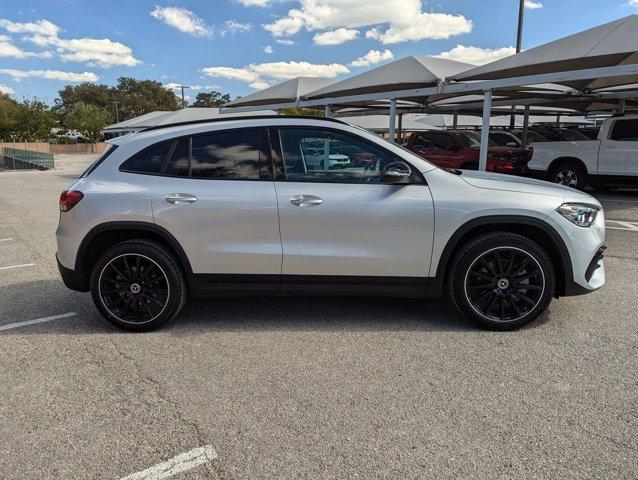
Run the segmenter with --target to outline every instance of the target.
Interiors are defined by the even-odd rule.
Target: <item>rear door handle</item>
[[[289,202],[293,205],[302,207],[305,206],[316,206],[320,205],[324,202],[320,197],[313,195],[305,195],[299,194],[291,197]]]
[[[165,198],[166,202],[177,205],[194,203],[197,199],[197,197],[191,194],[179,193],[170,193]]]

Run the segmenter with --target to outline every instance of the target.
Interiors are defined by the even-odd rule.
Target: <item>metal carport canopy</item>
[[[223,108],[231,108],[235,111],[240,111],[238,107],[255,107],[264,106],[281,105],[287,105],[290,107],[295,107],[298,100],[301,96],[308,93],[335,83],[335,79],[320,77],[298,77],[291,79],[235,100],[225,104]]]

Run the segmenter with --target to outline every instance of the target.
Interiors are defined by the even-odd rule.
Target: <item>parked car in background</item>
[[[602,124],[597,139],[593,140],[560,141],[541,143],[535,146],[533,157],[527,165],[531,175],[575,188],[582,189],[589,184],[593,187],[604,188],[609,186],[638,185],[638,116],[624,116],[605,119]]]
[[[550,141],[538,132],[532,130],[528,130],[527,135],[527,143],[530,144]],[[523,130],[511,130],[510,133],[517,137],[522,144]]]
[[[439,166],[447,168],[466,170],[477,170],[479,162],[480,137],[475,131],[465,130],[431,130],[422,132],[415,132],[410,135],[406,146],[409,150]],[[500,147],[491,141],[488,149],[487,170],[493,172],[522,175],[526,173],[526,165],[531,156],[531,152],[517,147]]]
[[[495,145],[500,146],[510,147],[517,148],[522,148],[522,142],[514,134],[509,131],[505,130],[490,130],[489,134],[489,138]]]
[[[61,194],[56,256],[63,281],[71,290],[90,291],[97,309],[107,320],[120,327],[137,331],[151,330],[176,317],[188,297],[307,295],[431,298],[448,295],[462,314],[481,326],[502,330],[515,329],[535,320],[555,297],[587,293],[602,287],[606,278],[602,258],[605,236],[604,214],[599,201],[582,192],[536,180],[479,172],[448,172],[373,134],[333,119],[270,116],[230,119],[151,129],[111,140],[113,147]],[[340,144],[358,148],[376,157],[374,170],[357,167],[320,171],[306,168],[304,150],[308,143],[320,143],[330,149]]]

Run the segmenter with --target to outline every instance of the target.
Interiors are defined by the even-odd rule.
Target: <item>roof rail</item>
[[[270,115],[257,115],[229,116],[223,117],[186,121],[166,124],[143,128],[138,132],[143,132],[178,126],[193,125],[207,123],[213,123],[223,121],[266,119],[297,119],[320,120],[328,121],[346,125],[347,123],[337,118],[302,115]]]

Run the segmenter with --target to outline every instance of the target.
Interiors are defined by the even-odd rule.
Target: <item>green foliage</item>
[[[323,117],[325,113],[323,109],[303,108],[289,108],[287,109],[282,109],[281,111],[282,115],[292,116],[296,116],[300,115],[305,116],[312,116]]]
[[[179,108],[177,97],[172,92],[168,90],[159,82],[151,80],[138,80],[128,77],[120,77],[117,84],[114,88],[120,114],[120,121],[155,111],[173,111]]]
[[[15,131],[15,126],[17,117],[17,113],[19,106],[17,102],[12,99],[8,94],[0,94],[0,140],[10,140]]]
[[[30,100],[26,99],[19,103],[15,115],[15,123],[12,131],[18,140],[29,141],[33,141],[39,139],[47,139],[50,135],[51,129],[55,123],[55,116],[51,109],[43,102],[35,98]]]
[[[105,108],[81,102],[76,102],[66,114],[64,123],[67,128],[75,130],[94,143],[100,139],[102,129],[110,123],[111,116]]]
[[[220,107],[226,103],[230,102],[230,93],[222,94],[216,91],[212,91],[209,93],[201,92],[197,94],[195,101],[192,105],[192,107],[203,108],[207,107],[209,108]]]

